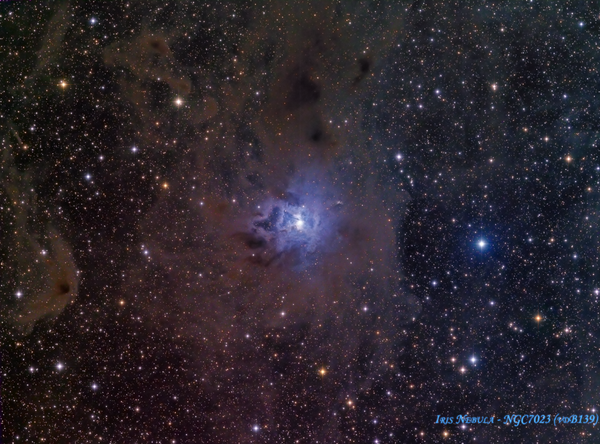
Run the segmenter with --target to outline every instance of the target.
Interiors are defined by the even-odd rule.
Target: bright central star
[[[480,248],[484,248],[486,246],[486,242],[483,240],[479,240],[478,245]]]

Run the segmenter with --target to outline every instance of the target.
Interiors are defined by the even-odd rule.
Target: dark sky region
[[[461,2],[305,1],[14,1],[0,2],[0,278],[2,442],[11,443],[531,443],[597,443],[600,408],[599,278],[600,138],[600,10],[594,2],[486,1]],[[505,414],[549,417],[551,424],[504,425]],[[494,424],[456,424],[456,415],[494,418]],[[577,424],[554,423],[556,417],[577,415]],[[442,424],[437,417],[454,417],[454,424]]]

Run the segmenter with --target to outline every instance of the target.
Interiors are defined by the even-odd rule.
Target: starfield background
[[[0,285],[2,332],[2,443],[599,443],[598,429],[588,425],[436,425],[437,415],[599,414],[599,315],[600,101],[600,10],[594,2],[509,1],[505,2],[263,1],[13,1],[0,3]]]

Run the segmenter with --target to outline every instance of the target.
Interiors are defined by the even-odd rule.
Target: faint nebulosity
[[[44,216],[38,203],[36,194],[31,189],[31,178],[19,173],[13,164],[10,149],[5,149],[3,153],[3,192],[12,208],[12,219],[3,225],[2,244],[10,246],[10,254],[3,263],[3,280],[13,288],[13,295],[3,301],[2,315],[9,325],[22,333],[30,333],[36,321],[49,317],[57,316],[77,294],[78,278],[70,247],[51,224]],[[19,140],[18,136],[15,132],[15,137]]]
[[[598,415],[598,281],[600,161],[597,148],[599,11],[592,5],[535,3],[343,2],[326,0],[294,2],[33,2],[16,1],[0,4],[2,50],[0,232],[3,442],[60,442],[247,443],[594,442],[595,428],[587,424],[501,425],[505,414]],[[496,416],[495,424],[436,424],[437,416]]]

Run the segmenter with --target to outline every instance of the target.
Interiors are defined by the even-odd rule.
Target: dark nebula
[[[599,237],[598,46],[600,10],[590,4],[527,2],[496,3],[283,1],[247,2],[30,1],[0,2],[0,118],[0,279],[2,347],[2,443],[442,443],[596,443],[596,427],[582,423],[504,425],[506,415],[545,415],[594,419],[599,413]],[[457,414],[496,419],[493,424],[456,423]],[[453,417],[452,425],[437,418]]]

